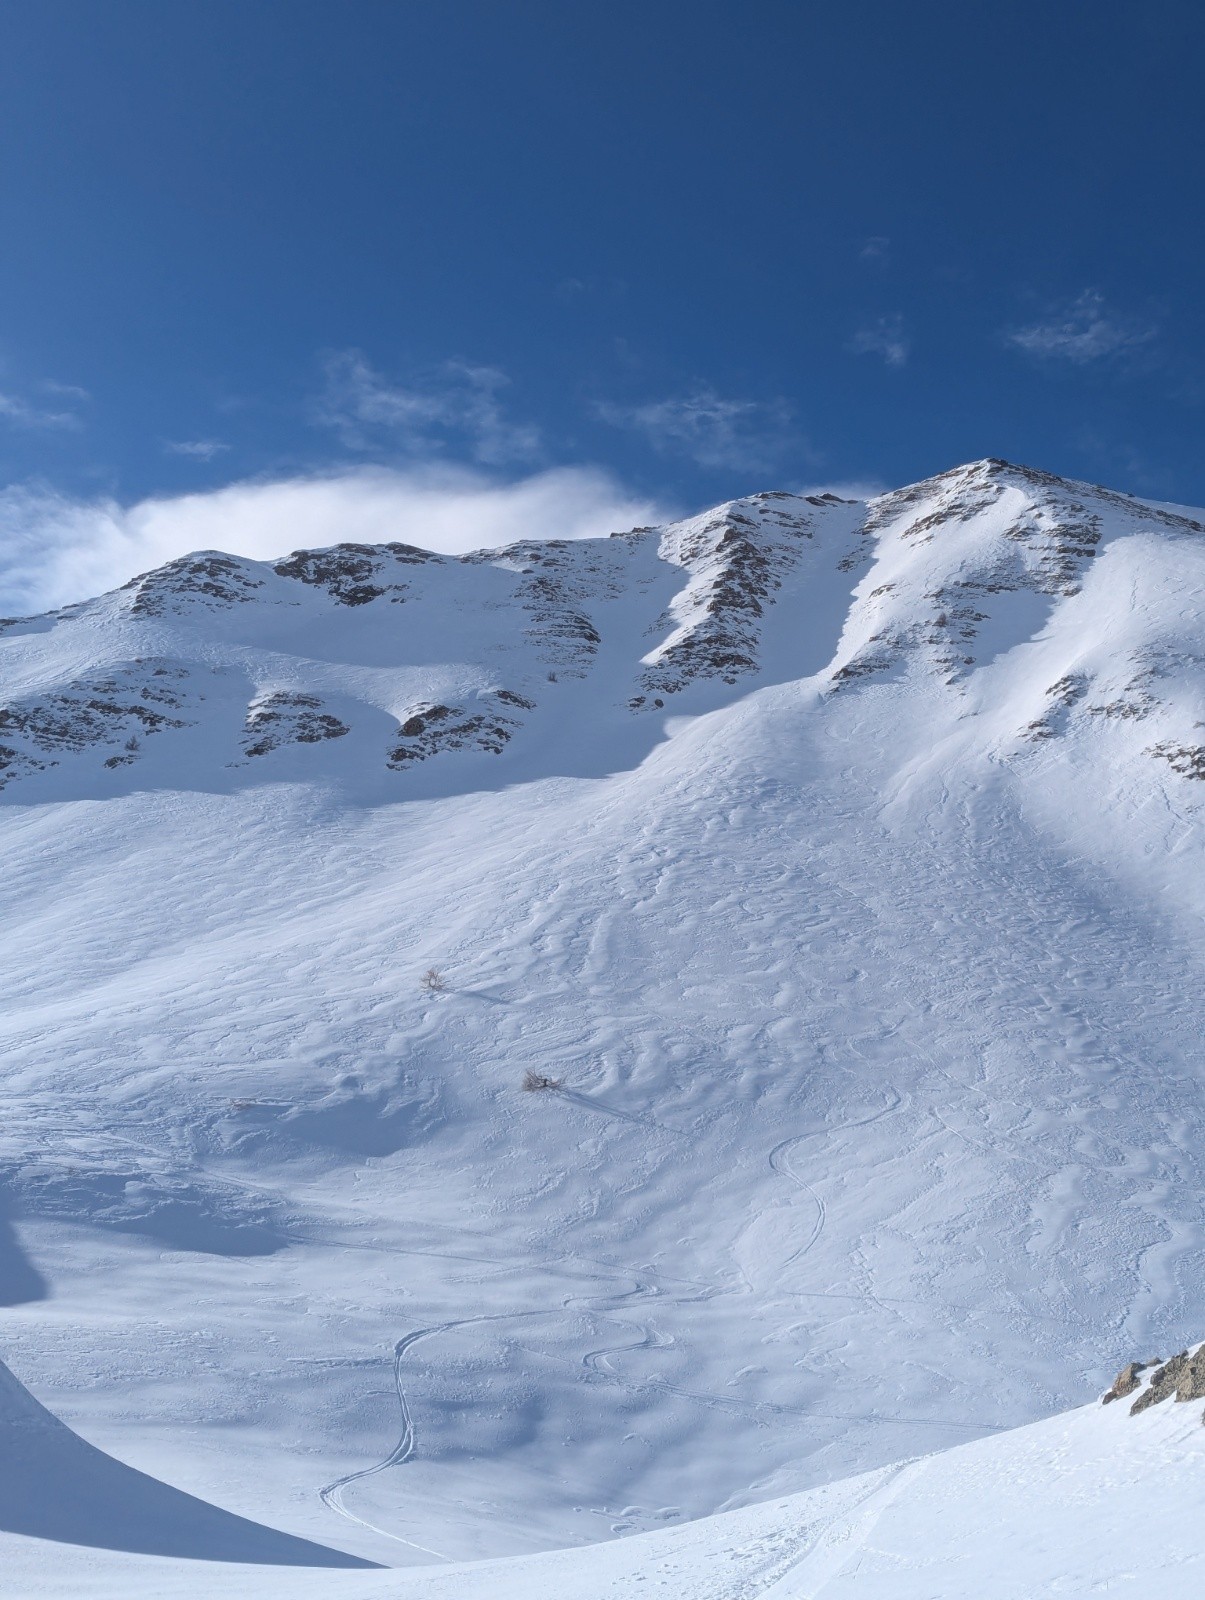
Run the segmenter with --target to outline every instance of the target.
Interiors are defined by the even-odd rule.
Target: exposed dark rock
[[[781,584],[783,571],[796,561],[801,540],[812,538],[811,517],[795,509],[787,511],[773,503],[782,499],[797,507],[799,497],[759,494],[748,503],[760,507],[756,521],[734,505],[724,508],[720,515],[692,529],[664,554],[694,575],[664,623],[671,626],[681,616],[681,627],[642,674],[641,693],[628,703],[636,710],[650,697],[674,694],[696,680],[714,678],[731,685],[758,665],[759,620]],[[810,496],[807,503],[819,506],[830,502]]]
[[[1205,1345],[1201,1345],[1191,1354],[1186,1349],[1156,1368],[1130,1409],[1130,1415],[1136,1415],[1173,1396],[1179,1403],[1205,1398]]]
[[[311,744],[345,736],[349,728],[335,716],[321,710],[323,703],[318,696],[275,691],[255,701],[248,709],[244,727],[244,751],[247,756],[260,756],[288,744]]]
[[[990,566],[923,597],[935,609],[925,622],[916,621],[913,607],[907,620],[880,633],[876,642],[890,647],[861,652],[832,675],[835,686],[882,671],[918,647],[931,656],[932,667],[948,685],[957,686],[975,660],[967,649],[990,614],[986,596],[1027,590],[1053,597],[1078,593],[1085,564],[1094,558],[1102,535],[1102,519],[1075,496],[1075,484],[992,459],[955,470],[874,500],[861,533],[865,546],[886,528],[911,545],[952,537],[959,524],[969,523],[1002,502],[1009,488],[1025,487],[1029,503],[993,541]],[[1048,718],[1040,718],[1025,730],[1030,738],[1049,738],[1054,734]],[[861,558],[854,552],[844,562],[852,571]],[[891,592],[883,585],[872,598]]]
[[[400,542],[377,546],[343,543],[319,550],[301,550],[274,564],[273,571],[280,576],[325,589],[338,603],[348,606],[364,605],[390,592],[395,600],[404,596],[405,586],[386,578],[388,567],[393,564],[416,565],[440,559],[433,553]]]
[[[250,563],[217,552],[203,552],[173,561],[149,573],[140,575],[122,587],[134,593],[130,611],[137,616],[159,616],[171,610],[175,601],[205,599],[228,605],[249,602],[263,585]]]
[[[518,719],[499,710],[499,702],[509,711],[514,708],[533,709],[534,703],[512,691],[502,690],[479,696],[480,711],[442,704],[425,704],[415,707],[399,724],[397,740],[387,756],[387,767],[399,771],[411,764],[444,752],[476,750],[499,755],[519,725]]]
[[[1149,753],[1168,762],[1174,771],[1187,778],[1205,780],[1205,746],[1195,745],[1177,745],[1171,742],[1163,742],[1150,748]]]
[[[1153,1363],[1136,1361],[1129,1363],[1120,1371],[1111,1387],[1102,1398],[1102,1403],[1106,1404],[1130,1394],[1140,1386],[1140,1373],[1148,1369]]]
[[[31,697],[0,706],[0,788],[13,779],[55,766],[62,755],[84,753],[91,749],[110,752],[105,766],[129,765],[140,748],[140,736],[186,726],[188,719],[170,714],[184,708],[188,697],[183,685],[190,675],[184,667],[138,661],[99,677],[74,681],[64,688],[37,699]]]

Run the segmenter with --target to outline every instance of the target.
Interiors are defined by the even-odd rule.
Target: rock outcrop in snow
[[[1192,1352],[1186,1349],[1165,1362],[1131,1362],[1121,1371],[1102,1401],[1106,1404],[1139,1391],[1130,1408],[1130,1415],[1137,1415],[1170,1397],[1181,1403],[1205,1398],[1205,1343]]]

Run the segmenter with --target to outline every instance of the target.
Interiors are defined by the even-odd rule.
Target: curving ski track
[[[344,1475],[319,1490],[319,1496],[327,1507],[341,1516],[385,1537],[443,1560],[454,1559],[441,1552],[383,1529],[352,1512],[343,1502],[343,1491],[352,1484],[403,1464],[413,1456],[417,1444],[413,1417],[402,1381],[402,1361],[407,1351],[421,1340],[461,1327],[496,1321],[508,1321],[540,1313],[534,1312],[516,1313],[457,1319],[415,1330],[398,1340],[393,1349],[393,1377],[402,1426],[398,1441],[386,1457],[371,1466]]]
[[[807,1192],[816,1205],[817,1214],[810,1237],[784,1261],[780,1265],[780,1271],[798,1260],[814,1246],[824,1228],[827,1214],[825,1204],[812,1185],[798,1175],[790,1165],[787,1157],[790,1150],[809,1136],[805,1134],[788,1138],[774,1147],[769,1156],[769,1164],[774,1171],[786,1177]]]

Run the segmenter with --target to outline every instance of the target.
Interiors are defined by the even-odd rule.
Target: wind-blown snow
[[[304,552],[267,564],[209,553],[175,562],[110,596],[0,630],[3,961],[0,1273],[8,1366],[63,1422],[120,1461],[259,1524],[388,1565],[504,1557],[640,1532],[712,1563],[721,1524],[665,1533],[677,1522],[814,1489],[816,1530],[875,1495],[876,1539],[911,1507],[924,1524],[928,1477],[892,1464],[967,1443],[988,1495],[1031,1434],[990,1437],[1092,1398],[1128,1357],[1176,1350],[1201,1333],[1202,1225],[1200,778],[1205,775],[1205,518],[986,461],[868,503],[760,495],[666,529],[446,558],[401,545]],[[791,1544],[797,1592],[844,1593],[820,1541]],[[641,1555],[593,1553],[555,1583],[589,1596]],[[1150,1463],[1199,1476],[1199,1451],[1161,1421]],[[1094,1462],[1108,1420],[1069,1419]],[[739,1511],[754,1542],[785,1512]],[[563,1081],[561,1090],[523,1093],[528,1068]],[[369,1594],[377,1575],[322,1578]]]

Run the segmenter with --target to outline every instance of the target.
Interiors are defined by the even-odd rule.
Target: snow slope
[[[1205,1578],[1199,1511],[1205,1444],[1198,1408],[1165,1404],[1137,1419],[1093,1405],[1051,1420],[803,1493],[609,1544],[475,1564],[365,1573],[306,1572],[285,1564],[231,1565],[58,1546],[51,1561],[41,1540],[0,1533],[7,1592],[64,1600],[82,1593],[119,1600],[140,1593],[181,1600],[220,1596],[338,1600],[526,1600],[533,1595],[555,1595],[560,1600],[633,1600],[664,1592],[680,1600],[721,1600],[765,1595],[766,1600],[849,1600],[1033,1600],[1037,1595],[1118,1595],[1140,1600],[1196,1600]]]
[[[759,495],[670,528],[454,558],[393,546],[298,553],[273,565],[208,554],[172,564],[107,597],[0,630],[0,972],[0,1275],[5,1361],[39,1399],[101,1452],[246,1520],[389,1566],[498,1558],[642,1533],[827,1485],[966,1442],[988,1462],[994,1435],[1091,1398],[1129,1356],[1183,1345],[1198,1332],[1203,1288],[1200,869],[1205,518],[990,461],[864,503]],[[562,1080],[559,1092],[522,1093],[528,1068]]]

